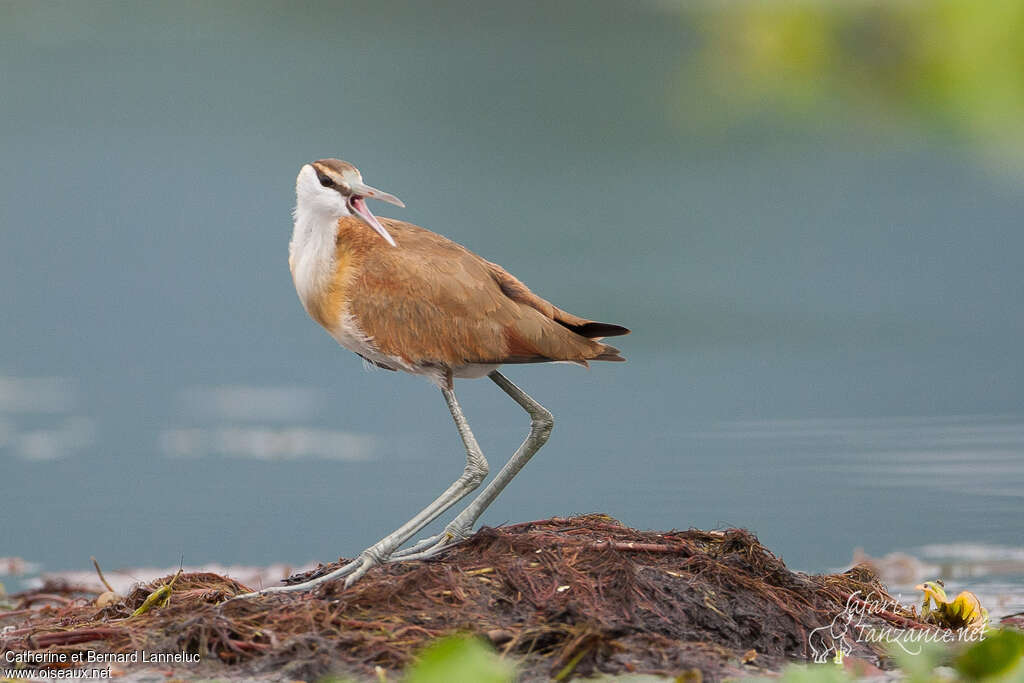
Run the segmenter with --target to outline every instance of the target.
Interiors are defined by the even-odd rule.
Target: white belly
[[[373,339],[363,332],[354,316],[346,312],[340,318],[341,322],[329,331],[334,339],[342,346],[366,359],[382,366],[425,377],[441,388],[447,385],[444,371],[436,365],[416,365],[408,363],[400,357],[381,353],[373,343]],[[481,378],[500,367],[500,364],[465,364],[451,369],[453,378],[468,379]]]
[[[458,378],[473,379],[485,377],[491,372],[501,367],[501,364],[468,364],[453,369],[453,377]]]
[[[339,318],[339,322],[328,330],[332,337],[343,347],[371,361],[397,370],[399,369],[412,372],[411,367],[400,358],[381,353],[374,344],[372,338],[364,333],[355,318],[347,311],[343,311]]]

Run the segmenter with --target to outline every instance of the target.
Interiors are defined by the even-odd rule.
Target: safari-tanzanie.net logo
[[[900,600],[872,593],[862,597],[859,590],[848,597],[845,607],[833,619],[828,625],[819,627],[810,632],[808,640],[812,658],[817,664],[832,661],[840,662],[853,651],[855,643],[875,643],[896,645],[909,654],[914,655],[921,654],[923,643],[977,642],[984,639],[987,627],[987,619],[978,619],[957,629],[922,626],[918,628],[901,628],[890,625],[879,625],[879,620],[870,617],[905,610]]]

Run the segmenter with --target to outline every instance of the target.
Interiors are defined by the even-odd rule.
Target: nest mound
[[[331,670],[369,676],[377,665],[393,672],[405,668],[428,641],[453,632],[472,632],[490,640],[500,652],[517,657],[523,680],[546,680],[556,675],[630,672],[676,674],[694,669],[710,680],[778,668],[785,660],[812,657],[811,632],[832,622],[859,594],[895,604],[869,569],[858,567],[837,575],[808,575],[791,571],[746,530],[646,532],[631,529],[606,516],[592,515],[480,529],[473,537],[430,560],[394,564],[375,569],[348,590],[341,581],[325,584],[308,593],[281,594],[224,602],[249,588],[217,574],[184,574],[176,580],[169,606],[130,616],[163,581],[136,588],[120,602],[98,610],[91,595],[76,594],[74,587],[51,585],[15,596],[15,611],[0,614],[0,658],[4,651],[184,652],[198,654],[201,663],[225,663],[240,676],[270,670],[292,678],[312,678]],[[898,609],[869,615],[882,625],[923,628],[913,614]],[[293,582],[319,576],[340,566],[338,562],[289,579]],[[875,659],[867,645],[852,642],[854,656]],[[50,598],[62,604],[31,607]]]

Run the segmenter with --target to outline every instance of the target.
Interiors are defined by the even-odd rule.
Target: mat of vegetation
[[[473,537],[431,560],[392,564],[372,571],[350,589],[335,581],[306,592],[228,601],[251,588],[214,573],[182,574],[174,582],[169,603],[132,616],[169,578],[139,587],[103,607],[97,606],[98,593],[58,583],[11,596],[8,611],[0,611],[0,660],[6,652],[186,653],[197,656],[192,671],[216,664],[221,676],[226,665],[240,676],[276,671],[289,679],[311,679],[332,671],[362,678],[404,670],[427,644],[449,633],[475,633],[516,663],[521,680],[549,680],[603,673],[699,674],[705,681],[777,670],[787,661],[812,657],[811,632],[829,624],[861,597],[896,605],[869,569],[858,567],[842,574],[810,575],[792,571],[745,530],[646,532],[629,528],[604,515],[591,515],[480,529]],[[936,628],[919,622],[915,614],[896,607],[865,615],[880,627]],[[881,653],[854,641],[851,655],[878,664]],[[337,568],[335,562],[289,580],[301,581]]]

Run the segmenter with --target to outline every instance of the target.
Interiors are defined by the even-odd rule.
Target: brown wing
[[[618,325],[588,320],[561,310],[532,292],[520,281],[497,264],[486,262],[492,276],[506,296],[518,302],[532,307],[563,326],[582,336],[593,339],[629,334],[631,330]]]
[[[361,249],[359,273],[349,285],[349,309],[362,329],[381,352],[401,357],[411,363],[442,364],[450,368],[470,363],[524,363],[560,360],[584,363],[589,360],[623,360],[617,349],[588,337],[628,333],[624,327],[589,321],[564,312],[538,296],[502,268],[479,257],[446,238],[410,224],[384,219],[385,225],[397,242],[399,247]]]

